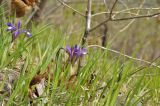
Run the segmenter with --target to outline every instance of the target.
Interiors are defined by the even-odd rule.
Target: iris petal
[[[82,54],[87,54],[87,52],[86,48],[82,48],[81,50]]]
[[[21,25],[21,23],[22,22],[18,21],[17,26],[18,29],[20,29]]]
[[[28,30],[26,33],[27,36],[31,37],[32,35]]]
[[[31,37],[32,35],[30,32],[26,30],[22,30],[22,33],[25,33],[26,36]]]
[[[66,50],[70,55],[71,53],[71,48],[68,46],[66,46]]]
[[[15,40],[18,36],[20,33],[20,31],[18,30],[16,30],[13,35],[13,40]]]
[[[87,52],[85,48],[81,48],[77,45],[71,47],[67,46],[66,45],[66,49],[65,49],[69,56],[72,63],[74,60],[74,62],[80,57],[83,55],[87,54]]]
[[[15,31],[17,29],[14,25],[9,22],[8,21],[7,25],[8,26],[7,31],[11,30],[9,31]]]
[[[12,27],[9,27],[8,26],[7,31],[11,30],[9,31],[13,31],[16,30]]]

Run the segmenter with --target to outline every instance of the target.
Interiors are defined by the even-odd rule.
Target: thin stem
[[[35,22],[37,25],[41,20],[42,13],[41,13],[43,10],[47,2],[46,0],[41,0],[40,2],[36,4],[36,7],[35,5],[32,13],[29,17],[25,24],[28,26],[26,27],[31,27],[31,21]]]
[[[63,5],[67,7],[75,12],[80,15],[84,17],[85,17],[85,15],[77,10],[73,8],[64,2],[60,0],[56,0],[59,2]]]
[[[108,18],[104,21],[100,23],[100,24],[96,26],[89,30],[91,31],[88,32],[91,32],[96,29],[102,25],[103,25],[111,20],[112,20],[112,14],[115,7],[118,1],[119,0],[115,0],[115,1],[111,9],[109,14],[109,18]]]
[[[89,32],[91,32],[98,28],[106,23],[110,21],[110,18],[109,18],[105,20],[96,26],[92,28],[91,28]]]
[[[54,6],[54,8],[48,7],[51,9],[43,15],[45,15],[45,17],[46,17],[50,15],[50,14],[54,14],[52,13],[54,12],[62,6],[62,4],[58,4],[57,6]]]
[[[155,17],[159,15],[160,15],[160,11],[159,13],[156,13],[148,15],[143,15],[130,17],[125,18],[113,19],[110,21],[122,21],[126,20],[139,19],[144,18]]]
[[[159,15],[160,15],[160,11],[159,13],[156,13],[148,15],[143,15],[130,17],[123,18],[111,19],[107,19],[102,22],[96,26],[90,29],[90,32],[94,31],[96,29],[102,25],[103,25],[107,22],[112,21],[121,21],[130,20],[137,19],[146,18],[155,17]]]
[[[39,8],[38,7],[34,9],[31,15],[30,15],[25,23],[25,25],[29,26],[29,24],[36,13],[37,12]]]
[[[93,47],[97,47],[102,49],[107,50],[114,53],[119,54],[130,59],[142,62],[150,65],[150,66],[154,66],[155,67],[160,68],[160,66],[155,64],[156,63],[150,62],[146,60],[141,59],[132,57],[128,55],[127,55],[115,50],[103,47],[99,45],[89,45],[88,48]]]
[[[114,16],[119,15],[117,14],[123,13],[128,14],[135,15],[135,13],[127,12],[129,11],[136,10],[147,11],[152,10],[156,10],[156,11],[160,10],[160,8],[129,8],[131,9],[127,9],[119,11],[113,11]],[[106,11],[108,12],[103,11],[105,12],[99,12],[92,15],[92,17],[93,17],[105,14],[110,14],[110,12]]]
[[[112,19],[112,14],[115,7],[118,1],[119,0],[115,0],[115,1],[111,9],[110,13],[109,18]]]

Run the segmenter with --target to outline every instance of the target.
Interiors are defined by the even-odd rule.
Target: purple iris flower
[[[74,62],[75,63],[77,59],[86,54],[87,54],[86,48],[81,47],[83,48],[81,48],[77,45],[71,47],[67,46],[66,45],[66,49],[65,49],[69,56],[70,61],[73,63]]]
[[[19,20],[16,26],[9,22],[7,23],[8,29],[7,27],[7,31],[11,31],[13,35],[12,38],[13,36],[13,42],[18,36],[19,35],[24,33],[26,36],[31,37],[32,35],[29,31],[25,29],[21,29],[21,23]]]

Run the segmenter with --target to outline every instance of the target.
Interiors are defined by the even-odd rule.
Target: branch
[[[148,15],[143,15],[130,17],[125,18],[113,19],[110,21],[119,21],[130,20],[135,19],[146,18],[155,17],[159,15],[160,15],[160,11],[159,13],[156,13]]]
[[[86,4],[87,2],[88,1],[80,0],[74,0],[65,2],[67,4],[77,4],[81,3],[82,4]],[[101,4],[104,2],[99,0],[95,0],[91,2],[97,4],[99,4],[97,3]]]
[[[130,17],[123,18],[111,19],[107,19],[102,22],[96,26],[91,29],[90,28],[90,32],[94,31],[96,29],[102,25],[103,25],[107,22],[112,21],[123,21],[128,20],[137,19],[146,18],[155,17],[159,15],[160,15],[160,11],[159,13],[156,13],[148,15],[143,15]]]
[[[110,13],[109,18],[112,19],[112,14],[115,7],[118,1],[119,0],[115,0],[115,1],[111,9]]]
[[[37,7],[35,8],[34,9],[31,15],[30,15],[25,23],[25,26],[26,24],[29,28],[30,27],[30,23],[32,19],[38,10],[40,8]]]
[[[115,1],[111,9],[110,13],[109,18],[102,22],[98,25],[92,28],[89,32],[91,32],[96,29],[102,25],[103,25],[107,22],[111,20],[112,20],[112,14],[115,7],[118,1],[119,0],[115,0]]]
[[[85,30],[82,40],[82,45],[83,47],[86,43],[87,38],[89,34],[89,31],[91,27],[91,19],[92,15],[91,17],[92,13],[91,15],[92,0],[88,0],[87,8],[86,15],[86,21]],[[84,55],[79,61],[78,66],[78,72],[80,70],[81,66],[83,66],[84,63],[85,65],[85,59],[86,59]]]
[[[49,7],[50,10],[45,13],[44,16],[45,17],[46,17],[51,14],[53,14],[53,12],[54,12],[62,6],[62,4],[58,4],[58,5],[53,7],[52,5],[53,8]]]
[[[101,39],[102,41],[102,43],[101,43],[103,47],[106,47],[107,41],[107,36],[108,28],[107,24],[104,24],[103,35]]]
[[[93,47],[97,47],[102,49],[107,50],[114,53],[119,54],[130,59],[142,62],[150,65],[151,66],[152,66],[156,67],[160,69],[160,66],[155,64],[156,63],[151,62],[141,59],[132,57],[128,55],[127,55],[115,50],[103,47],[99,45],[89,45],[88,48]]]
[[[82,39],[82,45],[84,45],[86,41],[87,37],[89,34],[89,33],[91,26],[91,10],[92,0],[88,0],[88,3],[86,15],[86,25],[84,35]]]
[[[140,18],[149,18],[149,17],[154,17],[160,15],[160,12],[148,15],[132,16],[132,17],[126,17],[126,18],[117,18],[117,19],[114,19],[112,17],[113,10],[118,1],[118,0],[115,0],[114,4],[113,5],[111,9],[109,18],[108,18],[96,26],[90,29],[90,32],[94,31],[95,29],[99,28],[101,25],[104,25],[106,23],[110,21],[124,21],[124,20],[133,20],[133,19],[135,20],[135,19],[140,19]],[[130,9],[127,10],[123,10],[123,11],[129,11]],[[140,7],[141,9],[142,7]],[[134,9],[133,7],[132,9]],[[121,10],[120,12],[122,12]],[[143,3],[142,3],[143,4]],[[141,6],[142,6],[142,5]],[[155,8],[154,8],[155,9]],[[157,8],[156,8],[157,9]]]
[[[60,0],[56,0],[59,2],[63,5],[67,7],[75,12],[80,15],[84,17],[86,17],[84,14],[73,8],[64,2]]]
[[[156,10],[156,11],[160,10],[160,8],[143,8],[139,7],[141,8],[137,7],[139,8],[131,8],[123,10],[120,11],[115,14],[115,15],[129,11],[139,10],[143,11],[147,11],[145,10],[149,11],[150,10],[151,11]]]
[[[111,20],[110,19],[109,17],[108,19],[107,19],[96,26],[92,28],[91,28],[89,32],[91,32],[98,28],[102,25],[103,25]]]
[[[127,9],[119,11],[115,11],[113,12],[114,16],[119,15],[117,14],[123,13],[128,14],[135,15],[135,13],[127,12],[129,11],[136,10],[147,11],[152,10],[156,10],[156,11],[160,10],[160,8],[129,8],[131,9]],[[92,17],[94,17],[100,15],[106,14],[110,14],[110,12],[99,12],[92,15]]]
[[[39,4],[37,3],[37,5],[34,7],[34,9],[31,15],[29,16],[28,20],[26,21],[26,25],[29,27],[31,26],[31,21],[33,21],[37,24],[41,21],[41,15],[43,15],[41,14],[42,10],[43,10],[47,2],[46,0],[41,0]],[[38,5],[38,6],[37,6]]]

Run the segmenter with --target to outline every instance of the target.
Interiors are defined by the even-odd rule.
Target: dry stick
[[[83,47],[86,43],[87,38],[89,34],[89,31],[91,27],[91,16],[92,18],[91,14],[92,16],[91,12],[92,4],[92,0],[88,0],[88,2],[86,14],[86,21],[85,30],[82,40],[82,45]],[[79,60],[78,67],[78,73],[81,67],[81,65],[82,67],[84,63],[85,65],[85,57],[84,56]]]
[[[97,47],[102,49],[107,50],[114,53],[119,54],[130,59],[142,62],[150,65],[150,66],[154,66],[155,67],[160,68],[160,66],[155,64],[156,63],[151,62],[141,59],[132,57],[128,55],[127,55],[115,50],[103,47],[99,45],[89,45],[88,48],[93,47]]]
[[[104,27],[103,31],[103,35],[101,39],[102,41],[101,45],[104,47],[106,47],[107,41],[107,36],[108,28],[107,23],[103,25],[103,29]],[[104,0],[104,4],[106,7],[106,12],[108,10],[107,7],[107,5],[106,0]],[[109,17],[112,17],[110,15],[113,15],[109,12]],[[106,17],[108,17],[108,14],[106,14]],[[113,8],[113,7],[112,6],[112,8]],[[93,18],[93,15],[92,16]]]
[[[159,13],[156,13],[148,15],[143,15],[131,17],[123,18],[115,19],[110,20],[112,21],[119,21],[130,20],[135,19],[144,18],[155,17],[159,15],[160,15],[160,11]]]
[[[45,17],[46,17],[54,12],[62,6],[62,4],[58,4],[57,6],[51,9],[43,15],[45,15]]]
[[[82,39],[82,44],[83,46],[86,42],[87,36],[89,35],[89,31],[91,27],[91,10],[92,0],[88,0],[88,3],[86,15],[86,23],[84,35]]]
[[[112,19],[112,14],[115,7],[118,1],[119,0],[115,0],[115,1],[111,9],[109,18]]]
[[[56,0],[59,2],[63,5],[67,7],[75,12],[80,15],[84,17],[85,17],[85,15],[77,10],[68,5],[64,2],[60,0]]]
[[[150,11],[148,10],[152,11],[150,10],[156,10],[156,11],[160,10],[160,8],[141,8],[137,7],[139,8],[132,8],[119,11],[117,13],[116,12],[114,16],[119,14],[122,13],[126,13],[128,11],[137,10],[141,11],[139,10],[143,11],[147,11],[145,10]],[[133,13],[132,12],[132,14],[133,14]]]
[[[160,11],[159,13],[156,13],[148,15],[143,15],[130,17],[123,18],[113,19],[107,19],[96,26],[91,29],[90,32],[94,31],[96,29],[107,22],[112,21],[121,21],[130,20],[137,19],[146,18],[155,17],[159,15],[160,15]]]
[[[40,5],[39,3],[39,8],[32,18],[32,20],[36,22],[37,23],[39,23],[41,15],[42,10],[44,9],[45,5],[47,2],[47,0],[41,0]]]
[[[76,4],[80,3],[83,4],[88,2],[86,1],[78,0],[80,1],[76,0],[77,1],[73,0],[71,1],[64,2],[67,4]],[[93,3],[97,3],[95,4],[99,3],[103,3],[104,2],[99,0],[95,0],[93,1],[91,2]]]
[[[40,8],[35,8],[31,15],[29,16],[25,24],[26,25],[28,26],[31,20],[35,14],[38,10]]]
[[[119,32],[122,32],[128,28],[130,26],[132,25],[130,24],[134,24],[133,23],[136,19],[132,20],[123,28],[119,30],[121,31]],[[143,0],[139,7],[140,8],[142,8],[145,2],[145,0]],[[140,12],[140,10],[138,10],[135,15],[137,16]],[[131,15],[130,14],[130,16],[131,16]],[[114,16],[113,15],[113,17],[114,17]]]
[[[39,3],[39,7],[40,8],[36,7],[26,22],[26,24],[29,28],[30,27],[31,21],[31,20],[36,22],[36,24],[38,24],[40,20],[41,15],[41,11],[42,11],[47,1],[48,0],[41,0],[40,5]]]
[[[106,47],[107,41],[107,36],[108,28],[107,24],[104,24],[104,29],[102,39],[102,46],[105,47]]]
[[[106,42],[107,39],[107,34],[108,28],[107,27],[107,23],[102,26],[104,26],[104,30],[102,40],[102,46],[105,47],[106,45],[107,40]],[[114,9],[116,4],[118,1],[119,0],[115,0],[115,3],[114,1],[112,8],[111,6],[111,10],[108,9],[105,11],[109,10],[109,18],[107,19],[111,19],[112,18],[113,10]],[[106,7],[107,8],[108,7],[106,1],[107,0],[104,0],[104,4]],[[108,17],[107,13],[106,16],[107,17]],[[93,18],[93,15],[92,16]]]
[[[114,13],[113,11],[114,17],[119,14],[122,13],[126,14],[137,15],[134,13],[129,12],[127,11],[136,10],[142,10],[140,11],[144,10],[142,11],[154,10],[158,10],[156,11],[160,10],[160,8],[130,8],[132,9],[127,9],[119,11],[114,11]],[[100,12],[93,14],[92,13],[92,17],[93,17],[106,14],[110,14],[110,12],[106,11],[108,12]]]
[[[103,35],[101,39],[102,41],[101,45],[104,47],[106,47],[107,43],[108,33],[108,24],[107,23],[103,25]],[[106,16],[107,18],[107,13]]]
[[[91,28],[89,32],[91,32],[96,29],[102,25],[103,25],[111,20],[112,20],[112,14],[115,7],[118,1],[119,0],[115,0],[114,4],[113,5],[109,14],[109,18],[102,22],[98,25],[92,28],[92,30]]]

